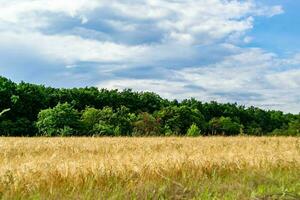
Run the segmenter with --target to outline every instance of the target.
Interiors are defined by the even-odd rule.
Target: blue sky
[[[300,107],[300,25],[300,2],[295,0],[140,0],[11,0],[0,0],[0,74],[18,82],[22,80],[33,83],[43,84],[56,87],[73,87],[96,86],[100,88],[117,89],[131,88],[138,91],[153,91],[168,99],[181,99],[193,97],[203,101],[235,102],[248,106],[252,105],[267,109],[279,109],[287,112],[300,113]]]

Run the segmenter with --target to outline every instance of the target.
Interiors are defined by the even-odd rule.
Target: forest
[[[228,136],[239,135],[252,135],[256,136],[269,135],[279,135],[300,136],[300,114],[293,114],[272,110],[264,110],[253,106],[249,107],[235,103],[201,102],[193,98],[181,101],[165,99],[152,92],[137,92],[127,89],[122,91],[116,90],[99,89],[95,87],[75,88],[68,89],[64,88],[54,88],[22,82],[16,83],[4,77],[0,77],[0,136],[7,136],[185,136],[218,135]]]

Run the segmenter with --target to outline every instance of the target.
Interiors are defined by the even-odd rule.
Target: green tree
[[[142,110],[144,112],[146,112],[151,113],[151,114],[157,110],[160,110],[162,106],[163,101],[161,97],[158,95],[154,93],[150,92],[143,92],[139,94],[139,99],[138,99],[140,103],[141,108],[139,109]]]
[[[58,105],[53,108],[42,110],[38,115],[38,120],[36,124],[38,130],[41,135],[50,136],[58,136],[73,135],[77,135],[79,134],[81,125],[80,124],[80,117],[79,112],[75,109],[68,103],[61,104],[59,103]]]

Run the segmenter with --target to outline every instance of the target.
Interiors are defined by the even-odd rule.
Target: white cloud
[[[80,13],[87,11],[92,10],[96,8],[100,5],[99,1],[95,0],[53,0],[49,1],[45,0],[40,0],[36,1],[32,0],[12,0],[8,1],[4,0],[1,0],[0,3],[1,10],[0,15],[0,20],[15,23],[22,22],[24,17],[32,16],[33,14],[43,14],[43,12],[62,13],[73,17],[80,16]],[[38,16],[36,15],[34,19],[38,19]]]
[[[293,55],[286,58],[281,58],[275,54],[258,48],[239,48],[239,44],[251,43],[255,39],[247,35],[247,31],[253,28],[256,15],[270,17],[283,13],[282,6],[264,6],[259,1],[251,0],[240,1],[234,0],[97,0],[0,0],[0,51],[3,52],[10,47],[41,57],[49,62],[59,63],[64,77],[79,77],[84,80],[84,74],[80,74],[81,63],[93,63],[98,67],[89,74],[96,80],[100,73],[109,76],[108,80],[100,82],[98,86],[110,88],[132,88],[138,90],[154,91],[167,98],[181,98],[195,97],[205,101],[216,100],[224,102],[233,101],[248,105],[257,105],[267,108],[277,108],[293,112],[300,109],[298,103],[300,99],[298,92],[300,88],[299,76],[300,54]],[[139,66],[149,68],[163,68],[158,80],[154,73],[152,78],[135,78],[114,76],[115,72],[128,70]],[[57,27],[62,27],[68,30],[51,30]]]
[[[138,28],[137,27],[135,24],[131,24],[118,20],[106,20],[107,23],[116,29],[122,31],[134,31]]]
[[[124,62],[128,60],[132,62],[139,59],[145,52],[148,48],[141,46],[128,46],[120,44],[109,42],[86,39],[84,39],[78,36],[66,35],[44,35],[37,32],[23,32],[19,33],[9,32],[0,32],[0,43],[4,46],[8,46],[12,44],[15,46],[20,46],[20,48],[30,48],[42,55],[46,58],[52,60],[60,60],[65,63],[70,64],[78,62]]]
[[[186,87],[186,83],[179,81],[166,80],[146,79],[118,79],[116,80],[111,80],[103,82],[98,85],[98,87],[102,88],[113,89],[122,89],[131,88],[135,90],[136,91],[145,91],[154,92],[162,95],[162,97],[172,99],[176,99],[174,98],[180,99],[182,98],[182,94],[184,94],[188,93],[188,89]]]
[[[295,89],[299,91],[300,91],[300,67],[299,65],[298,69],[291,69],[286,71],[280,72],[276,72],[272,73],[267,76],[267,80],[275,87],[284,90],[291,89]]]
[[[118,79],[106,81],[99,83],[99,87],[104,87],[116,89],[132,88],[138,91],[153,91],[162,95],[163,97],[171,99],[175,98],[180,99],[194,97],[203,101],[208,101],[215,100],[221,102],[237,102],[241,104],[249,106],[253,105],[268,109],[280,109],[287,112],[298,113],[300,108],[299,106],[300,96],[300,83],[299,79],[300,75],[300,66],[295,69],[287,69],[284,71],[276,71],[282,61],[289,60],[291,63],[295,56],[288,58],[279,58],[273,54],[268,53],[259,49],[239,49],[235,55],[228,56],[224,60],[217,63],[204,66],[193,67],[176,70],[169,70],[164,72],[165,80],[143,79]]]
[[[240,52],[233,55],[227,57],[223,60],[221,62],[209,65],[183,69],[176,72],[177,76],[185,80],[190,81],[190,84],[192,84],[207,88],[212,92],[227,92],[240,91],[245,90],[251,92],[251,90],[256,89],[261,86],[261,83],[254,80],[264,79],[264,72],[269,69],[269,68],[273,62],[274,55],[269,53],[264,52],[259,49],[250,49],[244,50],[240,49]]]
[[[49,1],[45,0],[34,1],[30,0],[13,0],[11,1],[0,1],[1,12],[0,13],[0,21],[8,23],[17,27],[34,28],[44,27],[49,25],[49,20],[46,15],[50,13],[57,14],[63,14],[72,17],[77,17],[83,25],[89,21],[87,15],[98,9],[103,9],[114,15],[123,19],[123,21],[112,19],[107,20],[112,26],[122,31],[133,31],[138,29],[139,25],[144,25],[150,22],[151,26],[164,33],[165,40],[176,40],[189,43],[193,42],[202,44],[210,43],[233,34],[244,32],[252,28],[253,24],[253,16],[260,15],[273,16],[282,12],[282,8],[278,6],[269,7],[257,5],[254,1],[234,1],[212,0],[208,1],[200,0],[172,1],[166,0],[104,0],[100,1],[94,0],[53,0]]]
[[[258,15],[272,17],[276,15],[278,15],[284,13],[284,11],[282,7],[283,6],[280,6],[276,5],[278,6],[269,7],[261,6],[260,9],[258,9],[254,12]]]

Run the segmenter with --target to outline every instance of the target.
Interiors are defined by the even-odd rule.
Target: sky
[[[180,100],[193,97],[204,102],[212,101],[237,103],[248,106],[252,105],[265,109],[273,109],[294,113],[300,113],[300,11],[300,1],[294,0],[101,0],[0,0],[0,75],[17,82],[22,81],[56,87],[78,87],[93,86],[110,89],[121,89],[130,88],[136,91],[151,91],[159,94],[164,98]]]

